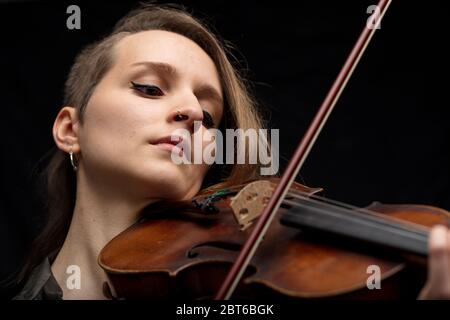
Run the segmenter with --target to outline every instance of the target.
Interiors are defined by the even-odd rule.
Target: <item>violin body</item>
[[[235,219],[231,208],[233,199],[245,184],[212,194],[203,194],[189,201],[156,204],[147,207],[143,219],[116,237],[101,251],[98,262],[108,274],[118,298],[139,299],[207,299],[214,296],[251,231],[252,225],[242,231]],[[315,233],[281,224],[279,217],[291,208],[282,205],[235,291],[234,298],[309,299],[334,298],[366,299],[377,298],[399,298],[405,294],[416,295],[425,281],[425,262],[423,258],[397,252],[390,252],[354,241]],[[445,223],[450,215],[447,211],[429,206],[415,205],[388,205],[375,203],[367,208],[386,216],[430,227],[439,223]],[[371,271],[370,266],[379,267],[381,288],[369,290],[367,284]],[[306,195],[312,196],[321,190],[307,187],[294,182],[291,188]],[[275,187],[278,179],[270,179],[270,185]]]

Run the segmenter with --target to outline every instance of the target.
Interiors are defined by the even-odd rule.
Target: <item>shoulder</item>
[[[55,278],[52,273],[50,263],[48,258],[45,258],[42,262],[33,269],[30,275],[21,291],[12,300],[62,300],[63,293]]]

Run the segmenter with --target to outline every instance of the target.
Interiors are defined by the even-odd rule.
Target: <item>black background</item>
[[[325,187],[327,197],[363,207],[375,200],[387,203],[415,203],[432,205],[450,210],[450,132],[445,69],[448,55],[443,51],[448,38],[443,1],[418,2],[394,0],[372,41],[306,162],[298,180],[312,187]],[[51,129],[57,113],[61,107],[63,85],[73,59],[83,46],[107,34],[117,20],[138,3],[127,1],[77,1],[52,3],[47,1],[8,2],[0,3],[0,47],[1,163],[0,240],[1,246],[0,279],[15,271],[26,252],[26,248],[42,222],[42,207],[35,197],[32,172],[45,152],[54,145]],[[280,129],[280,160],[283,168],[332,83],[365,24],[368,16],[365,9],[377,1],[309,1],[292,2],[182,1],[196,15],[210,23],[224,39],[232,42],[238,50],[236,54],[253,85],[254,92],[266,112],[271,127]],[[66,25],[66,7],[75,3],[81,7],[81,30],[67,30]],[[11,292],[3,289],[2,297]]]

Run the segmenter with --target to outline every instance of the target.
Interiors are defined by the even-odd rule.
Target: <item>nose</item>
[[[203,111],[201,107],[197,101],[191,103],[190,104],[174,108],[171,117],[173,121],[180,122],[184,122],[184,126],[193,133],[194,131],[194,122],[197,121],[203,122]]]

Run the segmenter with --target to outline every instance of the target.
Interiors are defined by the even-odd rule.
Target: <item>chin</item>
[[[161,197],[165,199],[166,200],[179,201],[184,200],[188,200],[193,197],[189,195],[191,194],[190,193],[188,189],[184,189],[181,185],[176,187],[170,188],[163,191],[163,195]]]
[[[169,200],[177,201],[184,200],[189,200],[195,196],[198,192],[198,187],[197,189],[195,185],[192,185],[192,180],[185,180],[182,182],[178,181],[178,183],[173,184],[169,185],[169,183],[166,188],[163,192],[166,194],[165,198]]]
[[[158,159],[152,159],[152,161],[147,161],[145,165],[136,166],[131,166],[135,169],[139,167],[138,171],[131,169],[135,172],[131,174],[138,177],[139,185],[144,185],[147,192],[156,193],[156,196],[168,200],[186,200],[191,198],[196,195],[201,184],[202,178],[191,168],[184,166],[180,166],[166,160],[162,161]],[[196,184],[195,180],[200,180],[200,182]]]
[[[184,176],[180,174],[164,172],[159,172],[149,177],[146,177],[147,185],[149,185],[153,192],[155,192],[165,199],[178,200],[185,198],[190,194],[191,194],[192,186],[189,179]]]

